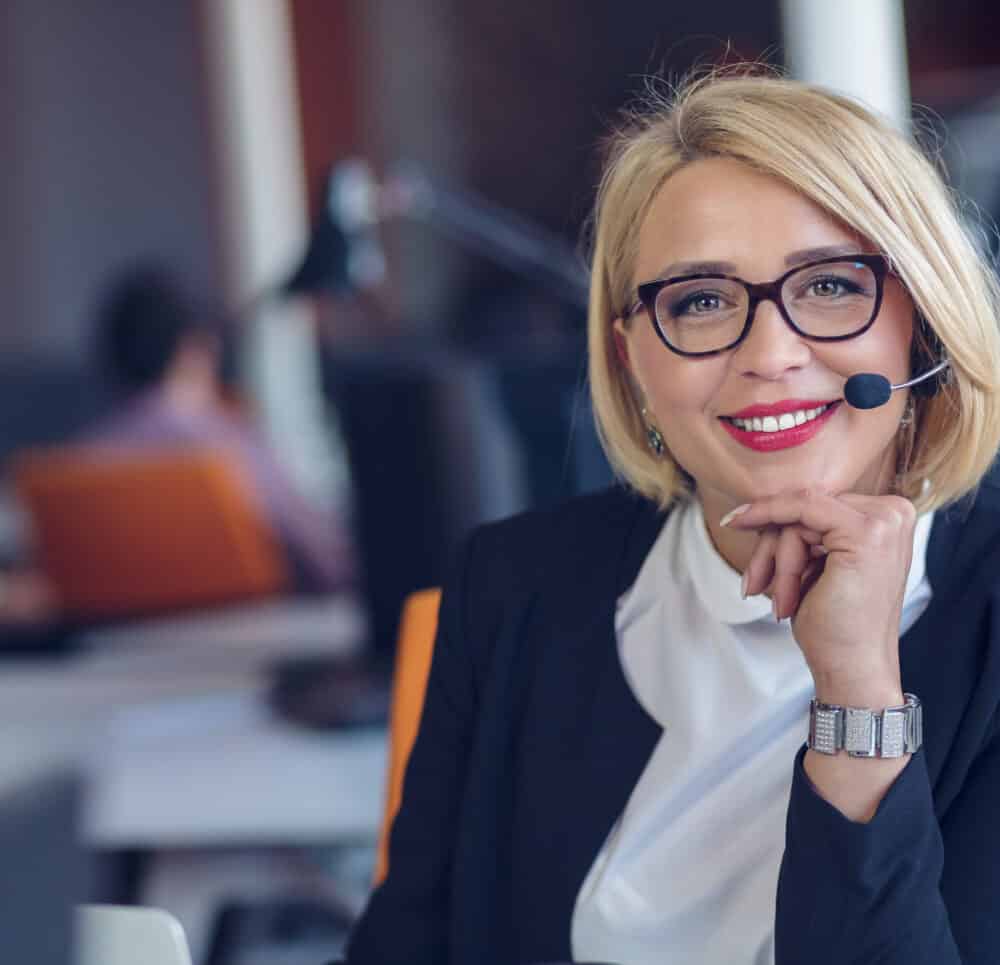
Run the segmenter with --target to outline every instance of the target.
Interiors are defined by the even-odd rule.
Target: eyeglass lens
[[[849,261],[808,266],[788,276],[781,288],[781,302],[794,325],[807,335],[818,337],[835,337],[849,335],[864,328],[872,319],[877,299],[876,274],[867,265]],[[668,342],[683,352],[709,352],[728,347],[740,337],[749,314],[749,292],[741,282],[719,277],[703,278],[666,284],[658,293],[655,304],[656,320]]]

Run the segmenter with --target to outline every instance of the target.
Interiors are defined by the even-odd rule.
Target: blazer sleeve
[[[1000,735],[995,724],[992,736],[974,762],[959,793],[940,822],[935,814],[923,751],[914,755],[886,794],[874,818],[867,824],[851,822],[816,792],[803,769],[804,747],[796,759],[786,830],[786,846],[778,882],[776,929],[776,965],[839,963],[900,965],[994,965],[1000,959],[1000,823],[995,819],[1000,803]]]
[[[451,872],[455,835],[477,710],[475,673],[464,625],[475,533],[467,542],[451,578],[446,581],[441,602],[438,626],[420,726],[407,766],[400,809],[394,821],[389,842],[389,872],[383,883],[374,891],[351,936],[346,953],[346,965],[436,965],[447,960]]]

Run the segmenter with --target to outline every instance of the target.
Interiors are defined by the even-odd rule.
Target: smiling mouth
[[[818,418],[836,403],[832,402],[814,408],[802,409],[784,413],[779,416],[771,416],[744,418],[721,416],[719,418],[744,431],[751,432],[777,432],[803,425]]]

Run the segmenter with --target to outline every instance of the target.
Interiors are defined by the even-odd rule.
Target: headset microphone
[[[886,404],[895,390],[917,385],[934,376],[949,366],[950,361],[946,359],[929,370],[916,377],[898,385],[892,385],[886,377],[873,373],[860,373],[850,377],[846,382],[844,388],[844,399],[851,406],[858,409],[872,409]],[[929,394],[934,394],[938,383],[934,383]]]

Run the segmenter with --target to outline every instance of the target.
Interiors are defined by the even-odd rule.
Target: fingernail
[[[719,525],[723,527],[727,526],[734,518],[750,509],[751,504],[743,504],[732,510],[721,518]]]
[[[747,599],[748,579],[748,571],[743,573],[741,581],[741,595],[743,599]]]

